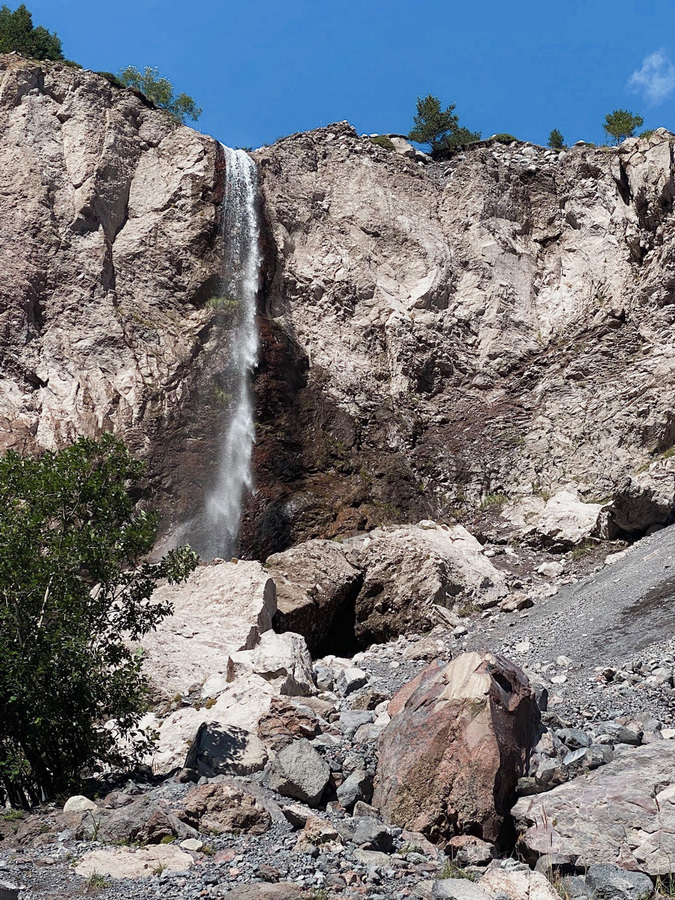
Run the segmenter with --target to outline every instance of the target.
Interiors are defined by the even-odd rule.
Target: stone
[[[348,738],[353,738],[359,728],[364,725],[374,722],[375,716],[374,711],[362,710],[345,710],[340,714],[339,723],[340,730]]]
[[[463,654],[444,667],[430,666],[401,709],[393,715],[380,740],[380,755],[373,804],[381,810],[385,821],[445,841],[470,826],[473,833],[492,843],[500,840],[506,816],[515,798],[517,782],[525,773],[530,751],[538,739],[540,718],[534,695],[520,669],[500,657],[473,652]]]
[[[324,666],[315,666],[314,671],[315,683],[319,691],[329,691],[333,689],[334,678],[332,670],[328,667]]]
[[[147,674],[161,697],[172,698],[177,694],[187,694],[195,683],[202,684],[207,677],[218,671],[227,672],[228,659],[236,651],[250,650],[258,644],[263,634],[271,629],[272,618],[276,610],[274,583],[258,562],[238,562],[197,567],[184,584],[160,586],[153,595],[153,601],[171,603],[174,612],[143,638],[144,664]]]
[[[227,893],[228,900],[300,900],[304,893],[301,887],[290,882],[281,882],[274,884],[259,882],[254,884],[240,885],[231,888]]]
[[[592,537],[598,537],[602,534],[604,525],[603,508],[602,504],[586,503],[580,500],[576,493],[563,489],[546,500],[535,496],[521,499],[504,507],[501,514],[514,528],[518,538],[528,543],[557,550],[566,550]]]
[[[189,838],[180,842],[179,846],[183,849],[190,852],[198,852],[202,849],[204,845],[202,841],[195,838]]]
[[[356,691],[366,685],[368,678],[367,674],[359,668],[352,666],[341,669],[337,677],[337,688],[342,695],[346,696]]]
[[[640,745],[642,741],[642,731],[633,729],[614,722],[606,722],[600,724],[597,730],[599,735],[605,735],[611,738],[614,743],[621,743],[636,746]]]
[[[108,811],[102,816],[94,820],[86,813],[77,832],[84,838],[120,844],[160,844],[163,840],[176,837],[183,838],[193,837],[195,833],[176,816],[164,800],[156,799],[150,795],[142,795],[131,803]]]
[[[231,653],[228,676],[236,678],[239,673],[253,673],[277,685],[280,694],[295,696],[305,696],[316,693],[314,682],[312,660],[303,636],[289,632],[280,635],[270,630],[261,635],[256,645],[252,649]]]
[[[373,789],[373,778],[371,774],[363,770],[354,770],[337,789],[337,796],[338,800],[345,810],[351,810],[358,801],[369,802],[372,797]]]
[[[564,565],[559,562],[544,562],[537,569],[538,573],[551,578],[558,577],[564,573]]]
[[[88,878],[95,874],[116,879],[149,877],[161,871],[184,871],[190,868],[194,861],[192,856],[178,847],[168,844],[134,849],[123,847],[92,851],[83,855],[74,870],[79,877]]]
[[[329,780],[330,770],[328,765],[307,740],[303,739],[284,747],[275,758],[271,767],[269,779],[270,788],[285,796],[295,798],[313,807],[318,805]]]
[[[348,562],[345,551],[340,544],[327,540],[312,540],[268,557],[264,566],[276,582],[277,610],[274,621],[275,629],[280,632],[290,631],[300,634],[305,638],[309,651],[314,657],[323,655],[325,642],[329,639],[336,648],[350,640],[349,620],[353,615],[354,600],[360,583],[360,572]]]
[[[590,736],[580,728],[562,728],[555,731],[556,737],[560,740],[571,750],[590,747],[592,742]]]
[[[611,864],[596,864],[590,866],[586,873],[586,885],[597,900],[648,900],[654,892],[654,886],[649,876],[642,872],[628,871]]]
[[[98,808],[96,803],[84,796],[80,795],[76,795],[69,798],[64,805],[63,810],[64,814],[73,813],[81,813],[95,810]]]
[[[393,841],[393,832],[380,821],[370,816],[348,818],[337,824],[338,831],[342,837],[365,849],[388,852],[392,849]]]
[[[242,776],[263,770],[268,758],[266,748],[257,736],[246,730],[232,726],[223,726],[213,722],[201,724],[185,761],[186,768],[194,769],[202,776],[209,778],[219,775]]]
[[[378,868],[390,868],[392,860],[385,852],[371,850],[359,847],[355,849],[352,855],[357,862],[365,866],[369,869]]]
[[[259,835],[265,833],[271,826],[271,817],[268,811],[260,805],[252,794],[233,783],[224,782],[201,785],[191,789],[185,798],[181,809],[176,813],[182,821],[201,832],[212,832],[217,834],[246,832],[251,835]]]
[[[417,525],[380,528],[371,531],[365,539],[355,542],[349,558],[364,572],[363,584],[356,600],[356,637],[363,643],[381,642],[411,631],[429,630],[436,622],[435,606],[450,607],[454,604],[493,605],[506,594],[504,577],[483,554],[481,544],[462,526],[449,526],[423,522]]]
[[[504,895],[512,900],[560,900],[559,895],[543,873],[530,871],[527,867],[516,867],[509,865],[511,860],[502,861],[496,860],[488,866],[486,873],[479,880],[479,886],[493,898]]]
[[[284,697],[272,699],[269,712],[261,717],[258,727],[258,734],[264,745],[277,751],[293,741],[301,738],[312,739],[321,733],[322,728],[319,718],[309,707]]]
[[[448,847],[453,860],[458,866],[484,865],[490,862],[493,858],[495,854],[495,849],[493,845],[474,836],[470,835],[456,835],[448,840]]]
[[[298,838],[295,848],[297,852],[307,852],[308,849],[314,847],[327,847],[335,848],[341,844],[340,837],[338,833],[330,823],[316,816],[309,815],[306,820],[303,829]]]
[[[675,748],[668,740],[634,748],[617,756],[607,764],[557,787],[545,794],[520,798],[511,811],[520,835],[520,849],[532,862],[541,857],[551,857],[554,864],[574,865],[579,871],[600,863],[617,864],[624,868],[642,871],[653,877],[669,873],[675,853]]]
[[[438,880],[434,882],[431,894],[432,900],[490,900],[490,896],[481,886],[466,878],[449,878]]]
[[[6,881],[0,881],[0,900],[19,900],[20,889],[18,886]]]

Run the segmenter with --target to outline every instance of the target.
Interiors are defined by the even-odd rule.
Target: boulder
[[[286,697],[272,698],[268,713],[261,717],[258,728],[258,734],[263,743],[275,751],[279,750],[296,740],[304,738],[310,739],[321,733],[321,721],[313,710],[297,701],[294,702]]]
[[[201,785],[194,788],[187,794],[182,807],[176,814],[183,821],[198,831],[220,834],[244,832],[251,835],[259,835],[264,833],[271,827],[271,818],[269,812],[259,804],[254,796],[237,785],[227,782]]]
[[[338,824],[337,828],[342,837],[363,848],[387,853],[391,851],[393,844],[393,835],[390,829],[380,821],[370,816],[348,818]]]
[[[352,772],[337,789],[337,798],[341,805],[347,810],[351,810],[358,801],[369,802],[372,797],[373,787],[373,779],[372,774],[360,769]]]
[[[330,776],[330,769],[328,765],[307,740],[303,739],[292,743],[281,750],[272,763],[269,780],[270,788],[285,796],[292,797],[314,807],[318,806]]]
[[[654,892],[654,886],[649,876],[641,872],[627,871],[616,866],[608,864],[596,864],[590,866],[586,873],[586,885],[590,890],[591,896],[599,900],[648,900]]]
[[[74,795],[69,798],[64,805],[63,810],[64,813],[80,813],[88,811],[92,811],[97,809],[97,804],[85,796],[79,795]]]
[[[165,870],[174,871],[185,871],[194,863],[193,857],[176,846],[170,845],[157,845],[134,850],[126,847],[93,851],[84,855],[75,868],[75,874],[87,879],[96,874],[116,879],[135,878],[144,878]]]
[[[297,885],[290,882],[282,882],[275,884],[269,884],[261,882],[253,884],[236,886],[227,892],[228,900],[300,900],[304,895],[303,889]]]
[[[663,526],[672,522],[675,511],[675,458],[671,457],[657,460],[645,471],[624,478],[618,486],[610,507],[610,514],[614,525],[623,532],[632,535],[639,535],[656,526]]]
[[[530,870],[528,866],[518,863],[514,860],[495,860],[489,866],[486,872],[480,879],[478,885],[493,899],[504,895],[512,900],[560,900],[560,896],[545,876],[539,872]]]
[[[602,504],[582,502],[575,493],[563,489],[546,500],[538,496],[526,497],[505,505],[501,512],[502,517],[513,526],[517,537],[530,544],[559,551],[569,549],[591,537],[600,537],[603,533],[604,524],[606,518]]]
[[[554,864],[572,865],[579,869],[602,863],[616,864],[626,869],[640,870],[652,876],[669,874],[675,854],[675,747],[670,741],[660,741],[619,754],[613,761],[542,795],[521,798],[511,811],[520,834],[519,848],[532,862],[540,857],[550,858]]]
[[[383,732],[379,744],[380,755],[373,803],[382,811],[385,821],[422,833],[436,841],[446,841],[454,835],[468,831],[494,844],[504,836],[505,820],[515,797],[517,781],[526,771],[529,754],[539,737],[540,717],[534,694],[521,670],[503,658],[473,652],[463,654],[444,667],[430,666],[414,691]]]
[[[440,879],[434,882],[431,893],[431,900],[490,900],[489,894],[478,885],[469,879],[465,878],[450,878],[446,879]]]
[[[197,568],[182,585],[163,585],[153,593],[153,601],[172,604],[174,612],[142,639],[145,669],[158,695],[171,699],[177,694],[185,695],[215,672],[227,672],[228,658],[237,651],[251,650],[259,643],[261,635],[270,630],[276,607],[274,583],[258,562],[239,562],[214,564]]]
[[[483,554],[481,544],[462,526],[437,525],[433,522],[422,522],[417,525],[395,526],[375,529],[364,539],[354,539],[349,559],[364,572],[363,585],[356,600],[356,637],[362,643],[381,642],[405,633],[428,630],[436,624],[435,606],[471,605],[484,606],[495,605],[506,593],[504,577]]]
[[[277,687],[279,693],[294,696],[305,696],[316,693],[314,681],[312,660],[305,641],[301,635],[290,632],[278,634],[271,630],[262,634],[255,648],[232,653],[227,675],[230,680],[236,678],[238,674],[251,672],[272,683]]]
[[[341,638],[353,639],[354,600],[360,584],[361,572],[347,561],[346,552],[339,543],[327,540],[311,540],[266,558],[265,568],[275,581],[277,596],[277,611],[274,618],[275,629],[279,632],[291,631],[303,636],[312,655],[319,656],[331,650],[322,648],[329,637],[336,648],[342,643]]]
[[[198,730],[185,762],[185,768],[195,769],[201,775],[210,778],[220,775],[244,776],[263,769],[267,761],[267,752],[264,745],[256,735],[241,728],[211,722],[202,724]]]

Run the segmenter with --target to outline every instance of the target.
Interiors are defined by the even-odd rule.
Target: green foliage
[[[385,135],[378,135],[370,138],[371,143],[384,149],[390,151],[395,151],[394,145],[390,138]]]
[[[430,94],[423,98],[417,98],[417,113],[414,117],[414,128],[408,133],[408,139],[417,143],[430,145],[432,156],[440,158],[450,151],[462,145],[480,140],[480,133],[471,131],[460,125],[458,117],[454,112],[455,103],[443,110],[439,99]]]
[[[496,142],[504,144],[510,144],[518,140],[516,137],[508,133],[498,133],[493,135],[491,139]]]
[[[141,92],[158,107],[166,110],[180,123],[185,123],[186,119],[196,121],[202,113],[202,108],[197,106],[195,100],[184,92],[175,96],[173,86],[168,79],[160,75],[159,69],[155,67],[146,67],[142,73],[135,66],[129,66],[119,72],[119,79],[125,86],[135,88]]]
[[[95,872],[89,878],[87,883],[89,890],[102,890],[109,887],[110,883],[105,876]]]
[[[557,129],[553,129],[549,135],[548,142],[548,146],[553,149],[558,150],[564,149],[564,138],[561,132]]]
[[[100,71],[95,73],[108,81],[112,86],[119,88],[124,88],[125,84],[113,73],[108,72],[104,71]]]
[[[639,134],[638,137],[642,139],[647,139],[651,137],[655,132],[656,129],[647,129]]]
[[[16,51],[29,59],[62,61],[64,57],[61,47],[61,42],[55,33],[51,33],[42,26],[34,27],[31,14],[23,3],[13,12],[4,4],[0,10],[0,53],[6,53]]]
[[[143,561],[155,542],[157,516],[136,510],[131,492],[145,471],[142,463],[133,460],[122,442],[110,434],[97,441],[83,438],[61,451],[46,451],[41,457],[22,457],[11,451],[0,459],[0,584],[0,791],[14,806],[67,791],[85,766],[124,765],[148,749],[149,739],[137,727],[146,703],[147,684],[141,669],[142,658],[127,645],[126,637],[136,641],[172,611],[169,605],[148,602],[160,578],[179,583],[198,564],[190,548],[175,549],[156,564]],[[128,750],[119,749],[118,735],[124,736]],[[105,725],[114,719],[117,731]]]
[[[480,506],[481,509],[486,509],[492,507],[497,507],[502,506],[507,503],[509,498],[504,494],[487,494],[482,500]]]
[[[626,138],[634,136],[636,130],[643,125],[643,117],[632,113],[627,110],[621,109],[617,109],[605,117],[605,121],[603,127],[608,136],[617,144],[621,143]]]

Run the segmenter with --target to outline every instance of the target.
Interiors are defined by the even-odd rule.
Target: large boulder
[[[176,813],[186,823],[199,831],[219,834],[244,832],[253,835],[261,835],[271,827],[271,818],[269,812],[258,802],[254,796],[237,785],[230,783],[200,785],[192,789],[186,797],[182,809]]]
[[[226,671],[230,655],[237,651],[249,650],[257,645],[262,634],[271,629],[273,616],[276,610],[274,583],[258,562],[237,562],[199,566],[183,584],[160,586],[153,595],[153,601],[172,604],[174,614],[161,621],[156,630],[147,634],[142,641],[146,671],[159,696],[170,698],[177,694],[186,694],[203,683],[213,673]]]
[[[212,723],[202,723],[198,730],[185,762],[186,767],[196,770],[200,776],[211,778],[218,775],[245,776],[264,769],[268,757],[264,746],[256,735],[241,728]]]
[[[550,857],[554,864],[572,865],[581,870],[597,863],[611,863],[626,869],[640,870],[652,876],[670,874],[675,856],[675,744],[669,741],[661,741],[619,753],[609,764],[560,786],[545,794],[521,798],[512,811],[520,836],[521,851],[533,861],[540,857]]]
[[[423,834],[436,841],[446,841],[455,834],[467,832],[495,843],[507,837],[506,817],[515,798],[516,781],[526,772],[529,753],[539,737],[540,717],[534,694],[521,670],[503,658],[473,652],[462,655],[444,667],[431,665],[403,706],[394,715],[380,738],[380,755],[373,803],[380,808],[385,821]]]
[[[74,870],[77,875],[90,879],[93,875],[106,876],[114,879],[139,878],[149,877],[165,870],[172,871],[185,871],[194,863],[193,857],[176,846],[168,845],[155,845],[136,849],[121,847],[91,851],[82,856]]]
[[[364,538],[353,541],[350,558],[364,573],[363,585],[356,600],[356,637],[362,643],[380,642],[410,631],[428,630],[436,621],[434,607],[438,605],[443,607],[476,605],[485,606],[493,605],[506,594],[504,577],[483,554],[481,544],[462,526],[448,526],[424,521],[416,525],[397,526],[375,529]]]
[[[606,517],[602,504],[582,502],[572,491],[563,490],[546,499],[540,496],[527,497],[504,505],[501,516],[514,527],[516,536],[529,544],[560,551],[569,549],[592,537],[603,536]]]
[[[638,535],[655,526],[663,526],[671,523],[675,514],[675,458],[671,456],[657,460],[646,470],[627,477],[620,483],[614,496],[610,509],[613,524],[621,531],[630,535]]]
[[[328,638],[337,646],[342,637],[350,638],[349,630],[353,631],[354,603],[361,579],[359,570],[349,563],[344,550],[339,543],[327,540],[310,540],[286,551],[269,556],[264,566],[275,582],[277,595],[277,610],[274,620],[275,629],[281,632],[290,631],[303,635],[313,656],[324,656],[324,644]]]
[[[281,750],[273,762],[270,773],[269,782],[270,788],[285,796],[300,800],[314,807],[318,805],[329,780],[330,770],[328,763],[323,759],[306,739],[301,739],[288,745]]]

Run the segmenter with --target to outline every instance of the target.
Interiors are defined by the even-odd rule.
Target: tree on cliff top
[[[157,106],[170,112],[177,121],[184,124],[187,118],[196,122],[202,112],[202,108],[197,106],[195,100],[184,92],[174,96],[174,89],[172,83],[166,78],[161,76],[157,67],[146,67],[143,73],[134,66],[129,66],[119,72],[119,79],[126,86],[138,89]]]
[[[30,59],[64,61],[60,40],[55,33],[51,33],[42,26],[34,27],[31,14],[23,3],[13,12],[4,4],[0,10],[0,54],[15,51]]]
[[[146,685],[139,656],[127,644],[152,629],[172,609],[166,604],[148,602],[159,578],[183,581],[198,562],[189,547],[171,552],[155,565],[142,561],[154,544],[157,522],[152,514],[137,512],[130,492],[143,473],[143,464],[133,460],[122,442],[107,434],[99,442],[83,438],[61,451],[47,451],[39,457],[22,457],[11,451],[0,459],[0,673],[0,794],[16,806],[67,790],[85,766],[125,763],[148,747],[148,739],[137,727],[145,707]],[[118,734],[126,738],[126,757],[119,748]],[[115,720],[116,732],[105,724]]]
[[[439,99],[430,94],[425,97],[417,99],[417,113],[414,117],[414,128],[408,133],[408,139],[417,143],[430,145],[432,156],[439,157],[448,151],[458,146],[480,140],[480,133],[470,131],[464,127],[459,125],[459,117],[454,113],[455,103],[443,110]]]
[[[627,138],[634,136],[636,130],[643,125],[643,117],[634,114],[625,109],[617,109],[606,116],[603,126],[606,133],[618,144]]]

